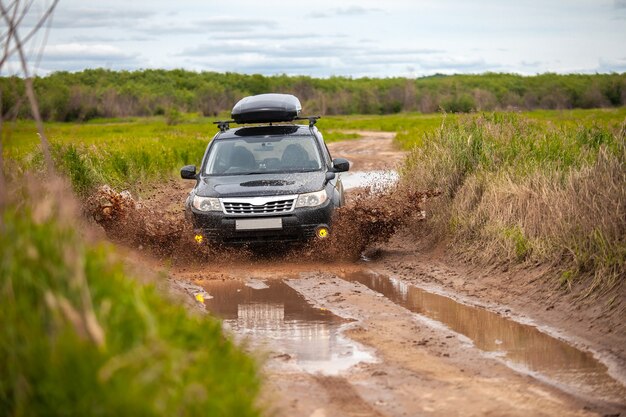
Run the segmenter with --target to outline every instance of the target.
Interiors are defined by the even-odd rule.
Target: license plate
[[[264,218],[262,219],[247,219],[235,220],[235,226],[236,230],[261,230],[278,229],[282,229],[282,218]]]

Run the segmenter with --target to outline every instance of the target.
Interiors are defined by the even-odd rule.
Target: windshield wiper
[[[241,173],[231,173],[226,175],[248,175],[271,174],[289,174],[302,173],[315,172],[320,170],[318,169],[303,169],[301,170],[291,170],[269,171],[257,171]]]

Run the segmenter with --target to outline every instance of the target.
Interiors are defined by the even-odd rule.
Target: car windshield
[[[321,169],[321,158],[313,136],[297,135],[287,136],[255,136],[227,139],[219,139],[212,145],[208,158],[205,171],[206,175],[239,175],[261,173],[279,173],[317,171]]]

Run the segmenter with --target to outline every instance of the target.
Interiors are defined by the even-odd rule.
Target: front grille
[[[285,200],[273,201],[260,205],[254,205],[250,203],[242,202],[223,202],[226,214],[268,214],[283,213],[291,211],[295,200],[293,199],[289,199]]]

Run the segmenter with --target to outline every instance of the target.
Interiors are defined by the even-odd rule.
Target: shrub
[[[168,109],[165,113],[165,120],[167,125],[172,126],[179,124],[183,121],[183,114],[177,109],[172,107]]]
[[[182,307],[171,304],[157,295],[152,286],[141,285],[126,276],[120,264],[112,260],[110,249],[106,246],[85,244],[60,212],[67,211],[70,200],[38,195],[31,205],[10,206],[2,212],[0,242],[0,294],[3,300],[0,306],[0,414],[28,416],[47,415],[126,415],[163,416],[180,415],[225,416],[257,416],[259,412],[254,403],[259,387],[256,364],[222,334],[220,323],[214,319],[198,315],[190,316]]]
[[[477,262],[546,262],[559,272],[555,275],[568,276],[567,283],[588,277],[586,293],[607,291],[624,282],[626,259],[626,149],[624,126],[617,130],[596,126],[557,127],[539,123],[517,115],[497,113],[478,117],[467,117],[458,122],[446,123],[441,129],[425,133],[406,161],[403,180],[407,186],[422,189],[438,189],[443,192],[440,198],[430,202],[428,222],[419,224],[426,243],[448,239],[454,242],[453,250]]]

